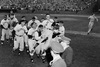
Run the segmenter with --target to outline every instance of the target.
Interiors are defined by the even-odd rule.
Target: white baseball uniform
[[[33,21],[38,25],[36,26],[39,26],[41,22],[38,20]]]
[[[28,23],[28,28],[31,28],[31,24],[33,23],[33,20],[30,20]]]
[[[12,36],[12,32],[14,27],[13,26],[14,22],[18,23],[18,22],[17,18],[16,18],[11,19],[10,17],[9,21],[10,25],[9,35]]]
[[[89,28],[88,33],[92,30],[95,20],[99,21],[98,20],[96,16],[89,16],[88,19],[90,19],[89,25],[88,26]]]
[[[44,32],[42,34],[42,39],[38,41],[39,44],[36,49],[38,52],[39,54],[41,50],[41,52],[42,52],[48,48],[50,43],[51,38],[52,40],[52,36],[53,32],[51,30],[45,29],[44,29]],[[44,42],[44,40],[45,40],[45,41]]]
[[[35,33],[35,38],[37,41],[37,43],[41,40],[42,32],[40,31],[41,32],[37,31]],[[41,50],[41,44],[40,44],[35,48],[36,54],[39,54]]]
[[[33,53],[36,42],[35,37],[36,33],[35,35],[36,29],[30,28],[28,32],[28,43],[30,54],[32,57],[34,53]]]
[[[42,25],[49,29],[51,29],[51,26],[54,21],[53,19],[48,19],[50,20],[44,20],[42,23]]]
[[[22,51],[24,50],[24,37],[25,33],[27,30],[26,26],[21,27],[23,26],[21,24],[17,24],[15,28],[13,29],[17,32],[16,33],[14,40],[14,45],[13,49],[15,50],[18,49],[19,46],[19,50]]]
[[[5,40],[5,36],[6,34],[6,39],[9,39],[9,29],[8,31],[9,20],[7,19],[8,20],[3,19],[2,21],[1,19],[1,25],[3,26],[1,39],[3,41]]]

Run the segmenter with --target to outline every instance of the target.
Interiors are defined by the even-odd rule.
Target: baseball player
[[[52,37],[53,32],[52,29],[49,29],[45,28],[42,34],[42,38],[39,42],[41,45],[42,43],[42,50],[41,50],[43,53],[43,50],[47,50],[47,49],[49,45],[49,43]]]
[[[25,25],[25,22],[27,21],[23,20],[22,19],[21,24],[17,24],[14,29],[15,31],[15,33],[14,44],[13,51],[14,51],[19,48],[19,56],[21,52],[22,53],[24,49],[24,35],[27,31],[27,29]]]
[[[47,37],[43,39],[47,39],[46,38],[48,39],[43,42],[45,44],[42,45],[43,49],[42,47],[43,54],[45,57],[46,61],[47,59],[48,64],[52,59],[49,46],[50,46],[50,41],[56,37],[58,35],[59,35],[58,32],[55,31],[57,34],[56,33],[55,35],[53,30],[55,30],[56,27],[54,26],[53,25],[51,30],[46,28],[45,31],[45,33],[48,33],[43,36]],[[58,27],[59,29],[59,26]]]
[[[28,29],[32,28],[31,27],[31,24],[35,21],[35,17],[31,17],[33,18],[28,22]]]
[[[14,34],[13,36],[12,32],[14,28],[18,22],[17,18],[13,15],[15,14],[11,14],[9,20],[10,25],[9,34],[11,39],[15,38],[14,37]]]
[[[89,34],[93,28],[93,27],[95,20],[98,22],[98,19],[95,15],[94,13],[93,15],[88,17],[89,20],[90,18],[90,21],[88,27],[89,28],[87,34]]]
[[[0,24],[2,29],[1,42],[1,44],[3,44],[5,39],[5,34],[6,36],[7,41],[8,43],[9,35],[9,28],[8,30],[9,24],[9,20],[7,18],[7,14],[6,16],[5,14],[4,19],[2,19]]]
[[[35,39],[36,39],[38,44],[39,44],[35,49],[37,55],[39,55],[42,47],[41,46],[42,44],[40,43],[44,40],[42,40],[43,29],[43,25],[39,25],[38,28],[38,29],[35,33]]]
[[[52,19],[51,18],[49,14],[46,14],[46,21],[45,19],[42,23],[44,27],[45,25],[45,28],[50,29],[51,29],[51,25],[53,24],[54,20]]]
[[[31,27],[28,32],[28,40],[29,50],[31,58],[31,62],[33,62],[33,56],[35,51],[34,50],[35,44],[36,46],[36,41],[37,37],[35,36],[39,33],[36,33],[37,29],[36,31],[37,25],[36,23],[32,23],[31,26]]]
[[[7,15],[7,17],[9,20],[13,14],[13,16],[15,19],[15,15],[13,11],[9,11],[11,12]]]
[[[35,17],[35,21],[33,22],[37,23],[38,27],[41,23],[38,19],[37,16],[33,16]]]
[[[24,41],[26,49],[28,49],[28,38],[27,33],[28,31],[24,34]],[[26,16],[22,16],[20,22],[19,21],[19,25],[21,21],[25,21],[25,25],[27,29],[28,30],[28,21],[26,20]]]
[[[67,67],[67,66],[64,60],[61,58],[60,53],[62,53],[64,50],[60,43],[56,41],[51,41],[50,45],[51,49],[51,54],[53,58],[53,60],[49,63],[51,67]]]

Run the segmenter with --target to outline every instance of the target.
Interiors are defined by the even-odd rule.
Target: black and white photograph
[[[100,0],[0,0],[0,67],[100,67]]]

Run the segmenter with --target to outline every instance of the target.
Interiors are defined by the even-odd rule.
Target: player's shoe
[[[4,41],[1,41],[1,45],[5,44],[4,43]]]
[[[33,56],[31,56],[31,62],[34,63],[33,58]]]

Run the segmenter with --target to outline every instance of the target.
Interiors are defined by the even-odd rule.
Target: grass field
[[[70,34],[66,34],[64,35],[72,39],[70,46],[73,48],[74,53],[72,66],[70,67],[100,67],[100,38],[95,37],[86,35],[87,36],[80,35]],[[47,64],[46,63],[42,63],[41,59],[40,59],[35,56],[34,57],[34,64],[31,63],[30,60],[29,56],[28,56],[25,51],[24,54],[22,56],[14,55],[12,52],[12,46],[11,48],[10,43],[6,43],[6,41],[4,45],[0,45],[0,67],[47,67]],[[87,28],[89,20],[88,21],[87,16],[85,17],[82,16],[82,17],[67,15],[66,16],[64,15],[58,15],[58,18],[65,21],[64,26],[65,24],[66,30],[79,31],[84,31],[86,32],[88,28]],[[18,19],[20,19],[22,15],[25,15],[27,19],[27,20],[31,19],[32,15],[33,16],[35,15],[33,14],[18,14],[16,15]],[[100,23],[96,23],[94,28],[93,32],[98,33],[100,33],[100,25],[99,27]],[[44,15],[36,15],[40,18],[39,19],[42,17],[44,17]],[[3,14],[0,15],[0,21],[3,17]],[[54,15],[51,16],[54,17]],[[1,36],[1,32],[0,34]],[[100,22],[100,19],[99,20]]]

